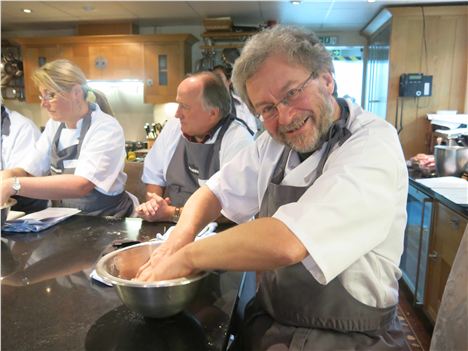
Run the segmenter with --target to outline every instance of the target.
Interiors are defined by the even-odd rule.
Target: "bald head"
[[[199,77],[190,76],[184,79],[179,85],[177,90],[178,94],[182,94],[195,100],[198,100],[204,103],[203,99],[204,81]]]
[[[207,71],[203,71],[191,75],[183,81],[193,78],[202,83],[202,94],[203,104],[207,107],[211,107],[219,109],[220,118],[226,117],[230,110],[230,96],[229,92],[221,78],[216,74],[212,72]]]
[[[177,96],[176,100],[179,104],[176,116],[180,120],[183,133],[196,138],[201,138],[208,134],[211,129],[218,123],[220,119],[228,115],[230,108],[230,96],[221,79],[215,74],[211,72],[201,72],[189,76],[180,83],[177,90]]]

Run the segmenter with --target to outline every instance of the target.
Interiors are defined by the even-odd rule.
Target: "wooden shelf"
[[[201,33],[203,38],[208,38],[214,40],[225,40],[223,41],[231,40],[245,41],[247,38],[256,34],[257,32],[251,31],[253,32],[212,32],[208,31],[208,32]]]
[[[200,48],[203,49],[217,49],[236,48],[241,48],[243,47],[243,43],[241,44],[225,44],[207,45],[201,45]]]
[[[245,41],[251,36],[255,35],[258,31],[248,31],[238,32],[224,31],[226,32],[218,31],[207,31],[202,34],[205,45],[201,45],[200,48],[203,49],[213,50],[220,49],[239,49],[243,47]]]

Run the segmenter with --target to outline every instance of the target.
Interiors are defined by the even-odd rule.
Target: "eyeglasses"
[[[307,84],[311,79],[316,78],[316,73],[312,72],[305,81],[296,88],[294,88],[288,91],[287,92],[285,97],[281,99],[275,104],[267,105],[262,108],[262,111],[257,114],[258,118],[263,121],[270,121],[278,116],[278,108],[279,104],[291,105],[298,101],[301,94],[304,90]]]
[[[55,100],[57,94],[53,92],[47,92],[43,95],[38,95],[39,99],[42,101],[50,102],[54,100]]]

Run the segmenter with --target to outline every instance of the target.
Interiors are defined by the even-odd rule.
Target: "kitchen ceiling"
[[[26,30],[71,29],[80,23],[123,21],[131,21],[138,26],[155,26],[202,25],[203,18],[210,17],[231,17],[235,25],[251,25],[256,26],[270,20],[285,24],[293,24],[302,25],[318,31],[360,31],[383,7],[394,5],[402,6],[407,5],[433,4],[439,3],[447,6],[447,1],[441,0],[410,1],[398,0],[391,1],[377,0],[373,3],[363,0],[348,1],[344,0],[303,0],[301,4],[295,6],[289,1],[9,1],[1,0],[1,22],[2,32],[6,32]],[[31,9],[33,13],[27,14],[21,10],[25,8]],[[464,2],[462,0],[450,2]]]

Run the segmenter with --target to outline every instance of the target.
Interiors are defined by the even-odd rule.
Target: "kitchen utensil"
[[[126,151],[127,153],[131,151],[135,151],[136,149],[136,142],[134,141],[126,141],[125,144]]]
[[[190,302],[195,295],[200,284],[203,278],[207,276],[209,272],[202,272],[192,276],[162,281],[152,282],[145,282],[133,280],[138,270],[149,258],[151,254],[162,242],[150,241],[117,250],[106,255],[99,260],[96,267],[96,271],[103,280],[113,285],[123,303],[132,310],[148,317],[159,318],[163,318],[174,315],[182,311]]]
[[[439,177],[444,176],[451,176],[460,177],[468,163],[468,147],[464,147],[456,145],[452,146],[444,145],[436,145],[434,150],[434,154],[436,166],[436,172]]]
[[[2,204],[1,209],[1,228],[4,225],[8,216],[8,214],[10,210],[17,202],[15,199],[11,198],[9,198],[5,204]]]
[[[214,62],[216,54],[216,51],[213,49],[204,49],[202,52],[202,57],[201,59],[197,61],[196,67],[196,71],[207,71],[211,70],[214,66]]]
[[[159,134],[162,130],[163,129],[163,125],[160,124],[162,123],[156,123],[155,127],[157,131],[158,135],[159,135]]]
[[[146,135],[147,138],[149,135],[150,130],[149,129],[149,124],[147,123],[144,124],[144,128]]]
[[[240,53],[238,49],[236,48],[224,48],[222,52],[222,58],[225,63],[225,64],[232,65],[233,65],[235,61],[240,55]]]
[[[143,142],[141,141],[137,141],[135,144],[135,151],[138,150],[144,149],[145,147]]]

